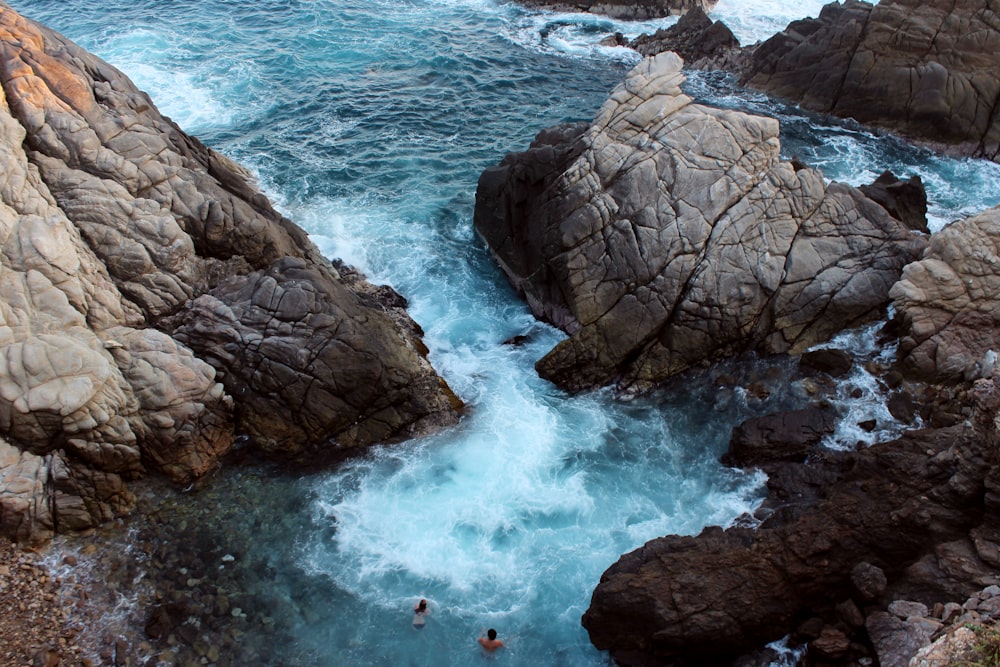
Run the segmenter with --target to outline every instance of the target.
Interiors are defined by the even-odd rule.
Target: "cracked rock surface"
[[[184,133],[120,72],[52,31],[25,18],[0,1],[0,303],[0,534],[24,540],[45,540],[53,531],[84,528],[128,510],[133,501],[124,483],[152,469],[187,484],[215,468],[240,434],[279,456],[331,455],[384,440],[430,431],[455,422],[462,405],[428,363],[419,328],[405,313],[405,301],[390,289],[372,286],[353,270],[326,260],[302,230],[276,212],[242,168]]]
[[[825,112],[895,131],[909,138],[960,155],[1000,160],[1000,7],[992,0],[885,0],[873,5],[855,0],[826,5],[818,18],[798,20],[754,49],[742,78],[745,84],[797,102],[808,109]]]
[[[838,183],[826,184],[820,172],[780,161],[777,120],[696,104],[681,91],[681,59],[670,52],[644,59],[611,94],[591,125],[563,126],[541,132],[528,152],[510,155],[480,176],[474,225],[515,287],[525,296],[535,314],[571,334],[535,365],[542,376],[573,392],[612,384],[625,391],[642,391],[704,361],[750,350],[768,353],[799,353],[841,330],[877,317],[888,302],[888,292],[906,263],[917,257],[927,242],[857,189]]]
[[[899,364],[910,376],[934,382],[962,382],[990,375],[996,365],[997,353],[1000,349],[1000,245],[1000,208],[993,208],[982,213],[950,224],[934,234],[923,257],[905,268],[900,280],[890,291],[896,313],[894,323],[900,332]]]

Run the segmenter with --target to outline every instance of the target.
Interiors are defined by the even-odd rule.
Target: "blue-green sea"
[[[534,320],[490,259],[471,227],[477,176],[509,152],[524,149],[539,130],[557,122],[589,119],[639,56],[626,49],[599,45],[615,31],[633,37],[676,21],[623,22],[586,14],[552,14],[494,0],[8,0],[16,10],[52,27],[121,69],[186,131],[250,168],[278,209],[308,231],[322,251],[359,267],[375,282],[390,284],[409,300],[411,316],[424,328],[432,362],[470,408],[459,426],[437,435],[381,449],[325,472],[282,471],[265,464],[232,465],[198,490],[173,490],[158,486],[140,500],[149,518],[123,521],[111,536],[93,536],[118,555],[101,559],[71,540],[59,548],[80,552],[77,571],[108,582],[107,595],[90,601],[106,608],[106,618],[88,630],[95,647],[127,633],[138,662],[179,665],[193,649],[197,664],[455,666],[490,664],[531,667],[607,665],[609,657],[593,648],[579,622],[601,573],[623,554],[664,533],[695,534],[708,524],[726,525],[754,508],[763,496],[763,474],[727,469],[718,462],[733,426],[749,416],[807,400],[800,387],[785,381],[790,361],[754,360],[697,373],[653,395],[624,403],[605,391],[570,397],[537,377],[532,365],[564,335]],[[888,168],[904,178],[918,173],[927,187],[932,228],[1000,203],[1000,166],[945,158],[847,122],[807,114],[715,75],[692,74],[687,89],[702,101],[780,117],[784,154],[821,168],[827,177],[861,185]],[[744,45],[765,38],[792,20],[819,13],[819,1],[720,0],[711,17],[726,21]],[[850,426],[875,417],[883,437],[899,427],[878,400],[873,379],[858,371],[853,398],[835,399],[848,417],[830,446],[849,446],[873,436]],[[179,625],[173,643],[140,645],[150,608],[167,600],[192,600],[210,610]],[[874,358],[880,355],[871,330],[840,338],[836,344]],[[474,641],[485,627],[495,627],[508,647],[489,659]],[[424,630],[413,629],[410,609],[422,597],[433,610]],[[756,383],[769,386],[769,394],[745,390]],[[524,345],[504,344],[517,335],[528,335]]]

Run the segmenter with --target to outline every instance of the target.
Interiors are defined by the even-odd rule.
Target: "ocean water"
[[[599,46],[600,39],[617,31],[631,37],[674,21],[627,23],[589,15],[544,13],[493,0],[108,0],[11,0],[17,10],[53,27],[126,72],[181,127],[253,170],[265,192],[331,256],[340,257],[403,294],[426,335],[431,361],[470,408],[461,424],[448,432],[371,452],[328,472],[300,474],[258,465],[229,469],[202,489],[183,494],[159,488],[142,499],[150,518],[130,521],[110,540],[119,555],[98,561],[82,551],[77,573],[107,579],[109,569],[127,573],[106,592],[107,619],[92,630],[98,644],[130,622],[141,627],[155,599],[196,599],[212,611],[187,619],[182,639],[209,663],[289,665],[474,665],[486,662],[474,640],[485,627],[495,627],[509,646],[492,660],[509,666],[606,665],[610,659],[590,645],[579,619],[601,574],[620,555],[666,533],[695,534],[707,525],[725,525],[752,511],[762,496],[764,476],[719,465],[732,427],[749,416],[806,401],[804,389],[788,379],[794,363],[779,359],[754,359],[717,366],[633,402],[619,402],[606,391],[570,397],[535,376],[533,365],[563,334],[536,321],[508,286],[471,229],[475,189],[479,173],[555,122],[589,119],[638,57],[626,49]],[[804,113],[714,75],[692,75],[688,89],[701,100],[780,117],[785,153],[822,168],[828,178],[867,183],[888,167],[903,178],[918,173],[927,185],[934,228],[1000,202],[1000,167],[979,161],[947,159],[845,122]],[[901,430],[881,404],[875,381],[860,370],[837,401],[846,420],[829,445],[851,447]],[[765,38],[791,20],[817,14],[823,3],[770,0],[721,0],[713,15],[726,21],[744,44]],[[871,328],[835,342],[870,360],[884,357]],[[149,664],[173,664],[182,648],[137,649]],[[413,629],[409,609],[423,596],[433,609],[425,630]],[[880,423],[876,435],[862,434],[853,425],[871,417]],[[157,592],[149,573],[174,581],[174,590]],[[524,334],[525,344],[504,343]]]

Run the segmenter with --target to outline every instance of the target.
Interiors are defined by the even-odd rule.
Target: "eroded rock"
[[[795,101],[809,109],[833,114],[891,130],[918,141],[959,154],[997,160],[1000,156],[1000,116],[996,112],[1000,98],[1000,16],[993,0],[884,0],[874,5],[848,0],[824,6],[818,18],[796,21],[752,51],[743,80],[751,86]]]
[[[405,313],[405,301],[390,289],[373,286],[353,270],[327,261],[300,228],[278,214],[241,167],[184,133],[120,72],[52,31],[25,18],[0,1],[0,301],[0,436],[4,437],[0,523],[4,535],[42,540],[54,530],[86,528],[128,510],[133,502],[124,483],[153,469],[184,483],[203,477],[231,447],[238,430],[278,453],[288,449],[334,452],[454,424],[462,404],[428,364],[419,328]],[[226,309],[242,309],[243,320],[216,316]],[[303,428],[288,429],[291,415],[301,419]],[[255,363],[253,382],[242,371]],[[207,349],[207,339],[230,347]]]
[[[644,20],[682,14],[694,8],[698,8],[707,11],[717,5],[717,0],[517,0],[521,5],[562,12],[588,12],[628,20]]]
[[[777,121],[697,104],[681,92],[681,59],[667,52],[645,60],[613,92],[590,127],[581,133],[542,133],[527,153],[512,155],[480,176],[474,225],[517,290],[524,294],[534,313],[571,334],[536,364],[540,375],[574,392],[613,383],[626,392],[641,391],[702,362],[753,349],[765,353],[799,353],[839,331],[877,316],[888,301],[888,292],[904,265],[917,256],[926,243],[857,189],[837,183],[827,185],[819,172],[780,161]]]
[[[918,379],[939,382],[964,381],[989,376],[995,366],[1000,344],[998,295],[1000,291],[1000,208],[993,208],[978,215],[950,224],[933,235],[924,256],[906,267],[899,281],[890,292],[896,313],[894,324],[900,337],[899,366],[908,374]]]

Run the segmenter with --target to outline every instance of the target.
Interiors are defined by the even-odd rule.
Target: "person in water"
[[[426,599],[421,599],[414,607],[413,626],[417,629],[423,629],[426,621],[426,615],[430,613],[430,610]]]
[[[495,629],[489,628],[485,637],[481,635],[478,639],[478,642],[487,653],[493,653],[498,649],[504,647],[504,644],[501,640],[497,639],[497,633]]]

